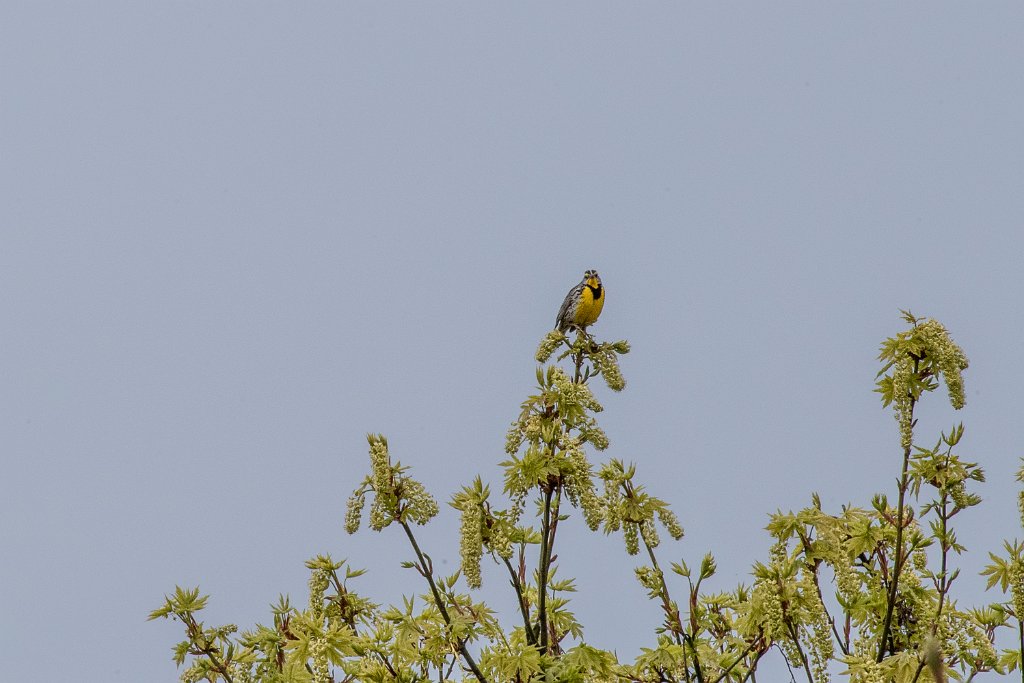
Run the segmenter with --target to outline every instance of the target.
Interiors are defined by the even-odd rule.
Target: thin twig
[[[790,632],[794,644],[799,655],[809,683],[814,683],[810,668],[809,662],[799,642],[799,633],[796,626],[792,622],[787,619],[786,624]]]
[[[714,679],[711,683],[720,683],[729,673],[732,669],[745,659],[748,654],[752,651],[756,644],[756,640],[750,643],[745,651],[727,668],[720,674],[718,678]]]
[[[783,659],[789,671],[791,678],[791,682],[795,683],[795,676],[793,672],[791,664],[788,657],[785,652],[779,644],[775,642],[775,645],[783,655]]]

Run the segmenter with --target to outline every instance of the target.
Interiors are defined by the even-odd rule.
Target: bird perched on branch
[[[596,270],[587,270],[584,275],[582,281],[570,290],[566,296],[559,310],[556,320],[556,326],[559,331],[564,333],[574,327],[583,330],[597,320],[603,308],[605,298],[605,294],[601,279]]]

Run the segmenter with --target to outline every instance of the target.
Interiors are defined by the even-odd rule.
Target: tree
[[[909,328],[882,342],[877,390],[898,421],[902,459],[895,500],[878,493],[867,507],[844,506],[836,513],[825,512],[816,493],[807,508],[772,514],[767,529],[775,541],[768,557],[753,565],[753,583],[728,592],[706,593],[701,586],[717,569],[710,553],[695,566],[660,560],[662,530],[678,541],[684,531],[666,502],[650,494],[637,479],[637,466],[612,459],[594,470],[586,451],[605,451],[609,442],[594,416],[602,411],[589,382],[599,376],[613,392],[625,388],[617,358],[630,351],[627,341],[601,342],[580,329],[573,338],[554,330],[538,348],[537,392],[525,400],[507,435],[503,495],[499,502],[479,477],[452,496],[450,505],[460,512],[460,570],[449,576],[439,576],[414,531],[440,513],[436,499],[391,455],[384,435],[369,435],[370,472],[349,498],[345,530],[357,533],[368,502],[370,529],[401,528],[412,554],[404,566],[420,575],[425,593],[384,608],[349,587],[364,571],[323,555],[310,560],[309,600],[301,609],[283,597],[272,607],[273,623],[239,633],[235,626],[207,627],[196,618],[208,600],[198,590],[177,588],[151,616],[181,620],[186,636],[174,649],[182,681],[277,682],[478,680],[482,683],[541,681],[643,681],[705,683],[755,681],[758,664],[775,647],[796,677],[820,683],[839,672],[856,682],[973,679],[980,673],[1021,671],[1024,630],[1024,544],[1008,542],[983,573],[1010,599],[977,609],[961,609],[955,601],[956,558],[965,551],[952,526],[957,515],[982,501],[969,487],[984,481],[983,469],[954,452],[965,431],[958,423],[928,448],[914,445],[915,413],[925,395],[945,384],[952,407],[962,408],[966,356],[939,322],[903,313]],[[627,554],[644,558],[635,576],[663,611],[650,645],[632,663],[620,662],[613,653],[587,645],[565,596],[575,590],[574,580],[557,576],[558,525],[576,509],[591,530],[622,537]],[[505,568],[519,611],[515,625],[503,625],[487,604],[474,600],[484,556]],[[1015,628],[1019,646],[998,653],[994,643],[998,628]],[[1024,525],[1024,491],[1019,504]]]

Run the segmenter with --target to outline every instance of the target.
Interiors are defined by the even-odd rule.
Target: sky
[[[378,431],[442,504],[478,474],[500,491],[505,431],[534,385],[536,343],[552,328],[562,297],[588,267],[600,270],[608,293],[597,338],[630,340],[621,395],[596,386],[611,447],[593,459],[637,462],[639,480],[674,507],[688,535],[662,547],[662,558],[695,562],[709,549],[719,560],[718,590],[750,581],[750,565],[768,554],[767,514],[806,506],[816,490],[828,511],[895,490],[901,455],[896,425],[873,392],[879,342],[903,328],[899,309],[939,319],[968,354],[967,407],[955,413],[940,390],[920,404],[919,442],[929,445],[959,420],[967,426],[960,453],[985,467],[984,503],[956,519],[968,549],[959,594],[963,605],[995,600],[976,572],[1004,538],[1020,537],[1013,475],[1024,452],[1019,406],[1024,248],[1024,47],[1020,3],[415,3],[3,2],[0,12],[0,459],[0,648],[11,681],[55,670],[81,681],[175,681],[171,647],[182,637],[179,623],[145,619],[178,584],[211,594],[208,623],[265,624],[279,592],[305,602],[308,558],[324,552],[370,570],[353,588],[385,604],[424,588],[399,563],[411,554],[398,531],[344,533],[345,498],[368,471],[365,434]],[[659,608],[646,600],[618,538],[588,533],[576,514],[559,537],[560,572],[579,579],[574,604],[589,642],[630,659],[653,642]],[[444,505],[419,539],[442,572],[458,564],[457,512]],[[485,564],[483,596],[501,610],[513,609],[498,567]]]

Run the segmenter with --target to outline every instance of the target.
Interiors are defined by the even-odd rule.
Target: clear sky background
[[[662,549],[665,559],[719,557],[721,589],[749,580],[749,565],[767,554],[767,513],[806,505],[815,490],[829,511],[894,488],[900,461],[896,424],[872,392],[879,341],[903,328],[899,308],[942,320],[970,357],[966,409],[955,415],[940,390],[920,405],[920,441],[929,444],[958,419],[967,423],[961,452],[986,467],[985,504],[956,519],[971,550],[960,587],[963,603],[986,601],[977,569],[1003,537],[1020,536],[1012,476],[1024,451],[1021,277],[1024,258],[1024,8],[1019,2],[961,3],[268,3],[8,2],[0,6],[0,528],[0,646],[7,680],[172,681],[179,624],[144,620],[176,583],[211,592],[209,622],[266,623],[279,591],[305,602],[308,556],[327,552],[372,570],[354,586],[382,603],[423,588],[398,563],[411,555],[398,532],[344,534],[345,498],[368,469],[365,432],[379,430],[442,502],[478,473],[499,487],[505,430],[534,384],[534,352],[565,294],[587,268],[599,268],[609,293],[597,336],[631,341],[622,395],[597,386],[611,448],[603,455],[638,462],[640,480],[675,507],[688,536]],[[631,658],[652,639],[661,615],[635,581],[620,539],[589,534],[575,517],[560,536],[561,572],[579,578],[575,603],[590,642]],[[458,565],[457,513],[446,506],[420,539],[444,572]],[[484,594],[502,611],[513,607],[500,572],[485,565]]]

